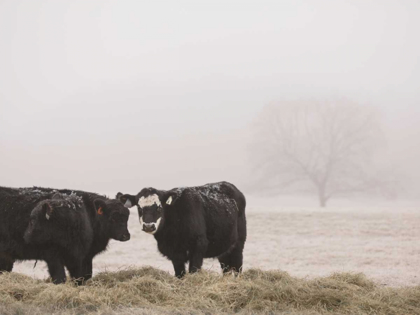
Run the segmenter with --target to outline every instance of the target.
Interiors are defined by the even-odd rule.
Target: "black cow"
[[[60,190],[36,187],[15,189],[15,188],[0,187],[0,271],[12,271],[14,262],[22,260],[45,260],[51,277],[54,283],[61,283],[65,281],[64,261],[59,247],[55,244],[39,245],[27,244],[24,240],[24,234],[29,222],[31,211],[42,201],[52,198],[57,192],[69,195],[73,193],[82,198],[93,233],[91,245],[83,262],[83,272],[85,281],[92,277],[92,261],[95,256],[106,249],[111,238],[121,241],[126,241],[130,239],[130,235],[127,229],[127,223],[130,212],[118,200],[112,199],[93,193],[81,191],[64,189]]]
[[[58,251],[62,261],[69,271],[71,277],[77,280],[78,284],[82,284],[85,273],[83,264],[91,248],[93,237],[93,231],[87,211],[81,197],[74,194],[69,195],[57,193],[51,198],[40,202],[31,213],[30,217],[29,224],[24,235],[24,239],[26,243],[40,246],[51,247]],[[65,276],[63,273],[62,278],[59,282],[65,280]]]
[[[137,204],[140,222],[144,231],[153,235],[157,241],[159,251],[173,263],[176,277],[182,277],[185,273],[185,263],[189,260],[189,272],[194,273],[202,267],[203,258],[217,257],[224,272],[235,271],[240,273],[243,263],[243,251],[246,238],[246,222],[245,211],[246,201],[244,195],[232,184],[225,182],[221,182],[197,187],[176,188],[168,191],[159,190],[152,188],[146,188],[140,191],[136,196],[118,193],[117,197],[128,207]]]

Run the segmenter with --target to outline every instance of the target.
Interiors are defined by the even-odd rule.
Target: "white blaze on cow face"
[[[127,199],[124,205],[124,207],[131,208],[132,206],[132,204],[130,200],[128,199]]]
[[[159,198],[158,195],[154,194],[144,198],[146,197],[141,197],[138,203],[141,209],[142,208],[151,206],[155,204],[159,207],[161,207],[161,203]]]

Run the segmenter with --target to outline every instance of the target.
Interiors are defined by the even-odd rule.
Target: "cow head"
[[[97,217],[100,222],[103,231],[111,238],[122,242],[130,240],[130,234],[127,227],[128,220],[130,212],[119,200],[113,199],[96,199],[94,202],[95,210],[96,208]]]
[[[25,242],[29,244],[43,244],[49,242],[56,243],[66,237],[67,229],[68,225],[72,222],[69,222],[69,211],[77,210],[84,206],[82,200],[75,195],[71,198],[65,197],[62,194],[58,193],[51,198],[40,202],[31,212],[28,225],[24,235]]]
[[[176,197],[176,193],[169,191],[160,191],[153,188],[145,188],[136,196],[139,219],[143,231],[150,234],[155,234],[159,229],[162,223],[162,218],[164,221],[164,209],[174,204]]]

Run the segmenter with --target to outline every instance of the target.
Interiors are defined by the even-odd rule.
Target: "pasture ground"
[[[248,235],[244,255],[244,270],[255,268],[266,270],[283,270],[294,276],[311,278],[329,275],[336,272],[363,273],[378,284],[395,287],[420,285],[420,207],[402,207],[398,208],[388,207],[377,208],[371,207],[366,208],[334,207],[324,209],[316,208],[286,208],[266,206],[256,207],[257,202],[250,202],[247,209]],[[174,274],[172,264],[158,253],[155,238],[141,231],[136,210],[132,208],[129,224],[132,239],[124,243],[112,241],[108,251],[94,259],[94,272],[113,271],[134,267],[151,266]],[[34,262],[15,263],[14,271],[42,279],[48,276],[45,263],[39,261],[35,269]],[[204,269],[215,271],[220,269],[218,261],[213,259],[205,259]]]
[[[186,314],[247,313],[304,314],[420,314],[420,209],[416,207],[333,207],[324,209],[312,208],[274,207],[250,202],[247,209],[248,227],[248,239],[245,246],[244,275],[238,278],[220,276],[218,260],[206,259],[203,273],[187,277],[181,281],[173,277],[172,264],[158,253],[154,238],[140,230],[137,213],[133,209],[129,224],[132,239],[125,243],[111,241],[109,250],[94,260],[95,279],[83,288],[76,288],[69,284],[58,287],[44,281],[47,276],[45,264],[40,261],[34,270],[33,262],[17,263],[14,269],[16,273],[0,276],[0,314],[41,314],[47,312],[82,314],[87,312],[117,314]]]

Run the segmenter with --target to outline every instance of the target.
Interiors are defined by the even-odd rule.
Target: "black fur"
[[[53,197],[57,192],[69,195],[73,193],[82,199],[88,217],[92,232],[92,238],[89,249],[83,260],[82,267],[85,281],[92,277],[92,261],[95,256],[106,249],[111,238],[121,241],[126,241],[130,239],[130,235],[127,229],[127,224],[129,212],[118,200],[112,199],[93,193],[63,189],[59,190],[38,187],[17,189],[13,188],[0,187],[0,271],[12,271],[14,262],[18,260],[46,260],[50,275],[55,284],[65,282],[65,273],[64,268],[65,262],[60,246],[56,244],[40,245],[27,244],[24,240],[24,234],[29,222],[30,214],[39,203]],[[72,266],[66,266],[71,272]]]
[[[91,247],[93,236],[93,231],[87,211],[82,199],[74,194],[69,195],[57,193],[52,198],[40,202],[31,213],[30,217],[29,224],[24,235],[25,242],[31,245],[57,248],[59,252],[61,260],[69,271],[71,277],[81,284],[85,275],[84,270],[83,263]]]
[[[64,268],[60,269],[61,264],[58,250],[56,248],[47,246],[32,246],[25,243],[23,237],[24,233],[29,222],[30,213],[40,201],[47,199],[52,198],[53,192],[45,192],[35,189],[17,189],[0,187],[0,271],[12,271],[15,260],[26,260],[37,259],[46,261],[49,269],[50,275],[56,283],[62,283],[65,279]]]
[[[159,251],[173,263],[176,277],[182,277],[185,273],[185,263],[189,261],[189,273],[195,272],[202,267],[203,258],[217,257],[224,272],[235,271],[240,273],[243,263],[243,250],[246,239],[245,197],[233,184],[222,182],[197,187],[177,188],[167,191],[159,190],[152,188],[146,188],[140,191],[137,196],[118,194],[119,199],[123,201],[129,199],[134,200],[136,204],[142,204],[142,197],[146,198],[155,194],[159,197],[160,205],[156,204],[146,206],[142,208],[138,205],[139,216],[143,221],[143,230],[153,234],[157,242]],[[156,227],[157,219],[161,219],[160,224]]]

